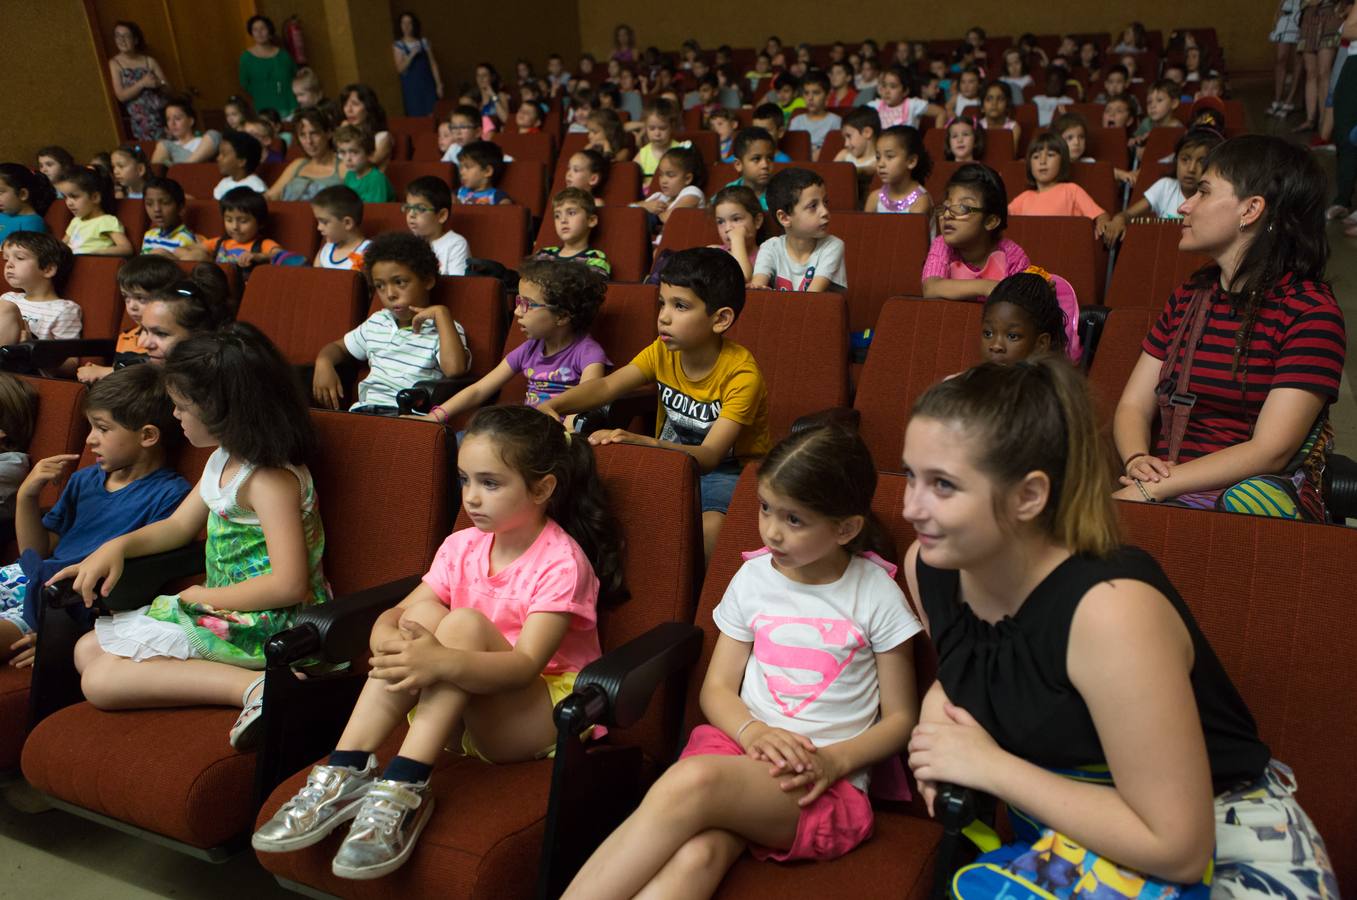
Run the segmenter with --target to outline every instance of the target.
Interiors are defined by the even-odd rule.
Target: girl
[[[1071,181],[1071,166],[1068,148],[1059,136],[1046,131],[1036,138],[1029,149],[1027,170],[1029,190],[1024,192],[1010,202],[1009,213],[1015,215],[1080,216],[1093,219],[1095,237],[1102,239],[1110,245],[1120,236],[1125,224],[1113,222],[1111,216],[1094,201],[1083,188]]]
[[[658,220],[659,228],[655,228],[657,244],[663,226],[676,208],[701,208],[705,206],[705,194],[702,189],[705,182],[705,168],[699,151],[689,146],[678,146],[670,149],[661,157],[654,180],[655,192],[642,201],[632,205],[644,209]]]
[[[1137,54],[1145,52],[1147,48],[1147,34],[1144,24],[1138,21],[1132,21],[1123,31],[1119,42],[1113,49],[1113,53],[1124,54]]]
[[[215,157],[221,136],[213,129],[201,134],[195,131],[196,113],[190,100],[186,98],[175,98],[168,101],[164,108],[164,122],[168,137],[157,142],[151,161],[153,165],[167,166],[184,163],[194,163],[210,161]]]
[[[872,833],[872,810],[867,794],[871,766],[898,754],[918,718],[911,638],[922,630],[893,576],[896,568],[870,550],[887,547],[870,507],[877,479],[870,453],[857,433],[825,425],[796,432],[773,448],[758,469],[759,535],[764,547],[748,554],[712,615],[719,635],[701,689],[700,704],[708,723],[694,729],[679,760],[660,777],[637,809],[595,852],[563,895],[568,900],[666,896],[705,897],[714,894],[725,874],[747,848],[757,860],[828,860],[847,854]],[[803,672],[793,660],[824,653],[822,631],[844,634],[863,652],[849,654],[842,668],[828,675],[816,696],[800,694],[792,705],[777,686],[793,685]]]
[[[882,185],[879,191],[869,195],[864,205],[864,211],[868,212],[932,214],[932,200],[923,186],[932,170],[933,164],[918,129],[908,126],[895,126],[883,130],[876,140],[878,172]]]
[[[224,105],[223,111],[228,129],[235,131],[242,131],[246,122],[250,119],[255,117],[255,112],[249,100],[239,96],[230,96]]]
[[[105,171],[94,167],[76,167],[64,172],[58,186],[73,217],[67,228],[64,240],[74,255],[130,256],[134,252],[123,225],[115,214],[117,207],[112,179]]]
[[[22,231],[47,232],[47,226],[43,217],[55,198],[55,190],[50,182],[41,175],[18,163],[0,163],[0,247],[11,232]]]
[[[214,333],[229,322],[233,314],[229,301],[229,285],[220,267],[212,263],[200,263],[192,270],[189,279],[178,281],[165,291],[150,293],[142,305],[134,352],[144,353],[147,363],[162,366],[176,345],[196,336]]]
[[[655,172],[663,155],[672,148],[681,144],[672,137],[679,130],[679,113],[675,104],[662,100],[656,100],[646,106],[640,125],[634,129],[628,129],[638,131],[639,148],[634,160],[640,167],[644,178],[650,178]]]
[[[633,29],[629,25],[621,24],[615,28],[614,37],[614,50],[610,58],[620,63],[630,64],[636,62],[635,37]]]
[[[394,145],[391,134],[387,129],[386,114],[374,90],[366,84],[354,83],[345,86],[340,93],[343,116],[347,123],[366,130],[373,134],[376,148],[371,157],[371,164],[375,167],[384,169],[392,154]]]
[[[586,120],[587,141],[586,148],[596,150],[613,162],[630,161],[632,154],[621,120],[616,111],[599,109],[590,113]]]
[[[982,114],[979,123],[984,129],[1007,130],[1012,132],[1015,148],[1021,145],[1021,126],[1009,115],[1011,107],[1011,99],[1008,87],[1001,82],[995,81],[988,84],[983,95],[981,106]]]
[[[988,296],[1003,278],[1023,271],[1031,265],[1028,256],[1015,242],[1002,236],[1008,221],[1007,195],[1003,183],[995,172],[983,164],[969,163],[958,169],[947,184],[946,201],[934,209],[940,233],[932,242],[921,275],[923,297],[979,301]]]
[[[1066,145],[1069,157],[1072,163],[1083,163],[1095,161],[1093,157],[1087,154],[1088,146],[1087,136],[1088,130],[1087,122],[1080,113],[1070,112],[1057,117],[1052,124],[1051,132],[1059,135]]]
[[[944,109],[921,98],[909,97],[907,89],[910,76],[903,69],[891,68],[880,76],[878,88],[879,97],[868,105],[877,110],[883,130],[898,125],[908,125],[917,128],[921,117],[925,115],[932,117],[938,127],[944,127],[946,118]]]
[[[880,94],[880,80],[884,77],[880,72],[878,61],[875,57],[863,57],[858,67],[858,72],[854,79],[854,85],[859,94],[870,91]]]
[[[305,787],[254,834],[252,845],[261,852],[284,852],[313,844],[349,818],[355,819],[335,858],[332,872],[344,878],[376,878],[405,863],[434,806],[428,782],[434,763],[454,734],[464,754],[503,764],[553,755],[556,736],[552,706],[571,692],[577,672],[600,655],[595,606],[623,600],[620,533],[598,479],[588,442],[565,432],[557,422],[525,406],[483,407],[471,420],[457,456],[463,503],[474,526],[452,534],[442,545],[422,583],[396,607],[382,614],[372,630],[373,671],[328,763],[314,767]],[[374,752],[418,703],[414,717],[398,753],[379,775]]]
[[[571,155],[568,161],[564,177],[565,186],[577,188],[593,196],[596,207],[604,202],[600,196],[606,188],[611,165],[606,156],[597,149],[587,148]]]
[[[962,162],[978,162],[984,158],[986,151],[986,142],[985,131],[972,116],[963,115],[955,118],[947,125],[947,139],[944,157],[949,161]]]
[[[75,161],[72,155],[63,147],[52,145],[40,149],[36,155],[38,169],[54,187],[64,171],[75,167]],[[61,196],[58,192],[57,197]]]
[[[321,567],[324,539],[312,478],[305,464],[316,446],[305,399],[278,350],[254,327],[238,323],[220,332],[183,341],[165,366],[166,384],[188,442],[197,447],[215,447],[198,486],[169,518],[106,543],[78,565],[68,567],[51,580],[75,577],[73,587],[90,604],[119,580],[125,559],[161,552],[185,545],[207,527],[206,585],[189,587],[176,596],[161,596],[142,609],[102,618],[76,645],[75,660],[86,698],[101,709],[117,709],[208,704],[243,707],[229,737],[231,745],[243,750],[257,741],[263,691],[264,645],[273,634],[290,628],[300,608],[330,599]]]
[[[1035,353],[1048,351],[1067,355],[1077,366],[1082,358],[1082,347],[1078,333],[1079,315],[1078,301],[1068,281],[1032,265],[1023,272],[1002,279],[987,299],[982,312],[981,355],[994,363],[1016,363]]]
[[[747,285],[752,280],[754,263],[757,257],[760,233],[764,220],[763,210],[754,192],[745,185],[726,186],[713,197],[711,206],[721,243],[715,246],[731,254],[740,265]]]
[[[148,172],[148,168],[141,147],[136,144],[118,146],[111,154],[111,168],[118,199],[143,199]]]
[[[1033,83],[1033,79],[1029,72],[1024,53],[1020,49],[1011,48],[1003,53],[1004,74],[1000,76],[1000,81],[1009,87],[1011,94],[1011,99],[1020,102]]]
[[[1074,367],[1048,354],[1012,365],[985,364],[931,388],[916,404],[906,432],[904,462],[909,484],[902,513],[919,535],[904,564],[911,595],[920,598],[938,654],[938,672],[909,743],[909,762],[931,809],[941,782],[985,791],[1008,805],[1017,842],[985,856],[953,877],[957,896],[1054,896],[1037,886],[1078,886],[1079,896],[1325,896],[1338,888],[1321,839],[1292,795],[1296,788],[1290,769],[1270,758],[1246,705],[1176,589],[1148,553],[1119,543],[1116,514],[1104,491],[1108,474],[1087,384]]]
[[[1161,218],[1181,219],[1180,209],[1189,197],[1196,193],[1198,183],[1203,173],[1205,160],[1211,151],[1223,141],[1219,133],[1209,129],[1190,129],[1181,136],[1175,146],[1175,176],[1161,178],[1148,188],[1143,197],[1113,217],[1122,220],[1122,227],[1131,220],[1142,216],[1151,215]]]

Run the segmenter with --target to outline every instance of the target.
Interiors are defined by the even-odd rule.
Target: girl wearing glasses
[[[1015,242],[1002,236],[1007,225],[1008,205],[1006,190],[997,173],[979,162],[960,167],[948,182],[945,201],[934,209],[938,222],[938,235],[932,242],[921,275],[923,297],[962,300],[984,300],[1002,279],[1025,270],[1031,265],[1028,256]]]

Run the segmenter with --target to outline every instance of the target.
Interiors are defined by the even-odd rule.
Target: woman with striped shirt
[[[1197,191],[1179,210],[1184,218],[1180,249],[1210,256],[1214,260],[1174,292],[1142,345],[1143,351],[1116,409],[1113,434],[1124,468],[1118,498],[1317,521],[1327,519],[1321,492],[1322,474],[1332,440],[1327,408],[1338,396],[1345,354],[1344,320],[1330,286],[1322,280],[1329,250],[1324,225],[1326,178],[1308,151],[1275,137],[1250,135],[1228,140],[1210,153]]]

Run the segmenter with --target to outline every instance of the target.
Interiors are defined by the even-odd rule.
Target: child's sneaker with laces
[[[395,870],[405,863],[432,811],[434,803],[427,781],[419,783],[378,779],[368,789],[348,834],[331,864],[333,875],[350,879],[374,879]]]
[[[374,783],[377,766],[376,756],[370,754],[363,770],[340,766],[320,765],[313,767],[303,788],[282,806],[274,816],[254,833],[251,842],[254,849],[263,852],[286,852],[304,848],[320,841],[338,826],[351,819],[357,814],[369,787]]]

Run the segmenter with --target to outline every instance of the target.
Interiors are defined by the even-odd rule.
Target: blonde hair
[[[337,148],[340,144],[358,143],[369,156],[375,152],[375,139],[371,131],[366,128],[346,123],[337,128],[332,135],[332,143]]]
[[[594,197],[589,192],[573,187],[566,187],[553,196],[552,205],[553,211],[563,205],[572,203],[580,207],[585,214],[592,217],[597,215],[597,204]]]
[[[296,71],[292,80],[292,85],[295,87],[300,86],[303,90],[320,94],[322,93],[322,85],[319,77],[315,71],[309,67],[302,67]]]

